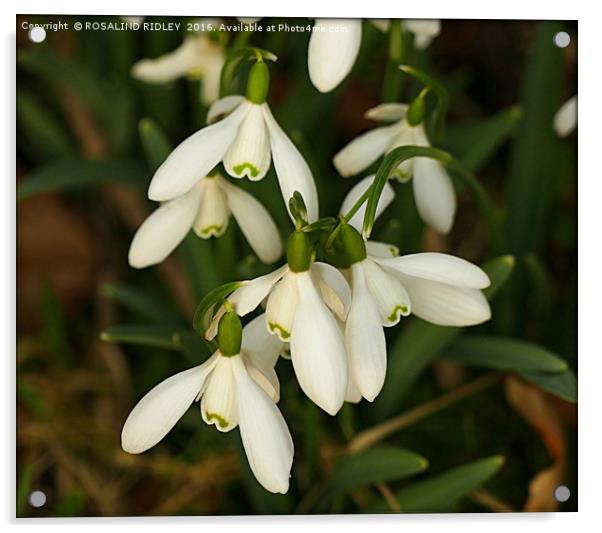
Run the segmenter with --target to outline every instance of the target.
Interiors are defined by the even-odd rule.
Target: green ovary
[[[251,163],[246,162],[234,166],[233,169],[238,176],[242,176],[245,170],[248,169],[251,177],[257,177],[259,174],[259,170]]]

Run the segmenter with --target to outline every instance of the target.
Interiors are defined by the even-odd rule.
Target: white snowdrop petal
[[[193,229],[198,236],[205,239],[212,237],[218,237],[224,234],[227,228],[229,222],[230,214],[227,198],[217,182],[216,178],[210,177],[206,177],[200,185],[203,190],[197,216],[193,224]]]
[[[175,148],[155,173],[150,184],[148,195],[151,200],[162,201],[171,199],[186,192],[202,177],[208,174],[222,158],[234,140],[239,126],[249,108],[245,101],[227,117],[216,123],[201,129],[186,139]]]
[[[487,274],[479,267],[464,259],[447,254],[432,252],[424,252],[387,259],[376,259],[379,263],[404,274],[460,287],[476,289],[487,288],[490,284],[490,280]]]
[[[179,373],[158,384],[141,399],[128,416],[123,428],[121,438],[124,451],[134,454],[142,453],[158,443],[171,429],[191,405],[202,388],[207,377],[213,369],[220,354],[216,353],[203,364]]]
[[[344,340],[336,320],[322,300],[308,272],[296,274],[299,301],[293,323],[290,347],[293,366],[301,388],[310,399],[329,414],[335,415],[342,406],[347,388],[348,372]]]
[[[289,201],[295,191],[299,191],[305,202],[310,223],[318,219],[319,207],[317,191],[313,176],[308,165],[299,151],[277,123],[266,103],[262,105],[267,126],[269,131],[272,154],[275,169],[283,198],[288,209]]]
[[[358,388],[355,384],[350,373],[348,381],[348,384],[345,396],[345,402],[354,403],[359,403],[362,399],[362,394]]]
[[[198,211],[201,192],[201,188],[197,186],[186,194],[165,203],[153,212],[143,223],[137,231],[130,246],[128,257],[129,264],[135,268],[142,268],[159,263],[165,259],[178,245],[186,236],[192,225]]]
[[[294,446],[290,433],[282,415],[274,403],[258,385],[249,376],[240,358],[234,358],[233,369],[237,387],[237,393],[240,431],[243,444],[251,470],[261,485],[269,491],[275,493],[284,493],[288,491],[290,473],[294,452]]]
[[[351,291],[346,279],[340,271],[331,265],[320,262],[315,262],[311,264],[310,269],[315,285],[318,289],[324,301],[340,320],[344,321],[347,315],[351,300]]]
[[[398,133],[400,128],[399,124],[393,124],[395,125],[379,127],[369,131],[357,137],[348,144],[335,155],[333,159],[333,164],[341,176],[348,177],[360,173],[373,163],[388,150],[393,140]]]
[[[442,234],[447,234],[452,226],[456,209],[456,197],[450,177],[440,163],[430,158],[414,158],[414,171],[413,188],[416,205],[421,218],[430,226]]]
[[[188,37],[184,41],[178,48],[155,59],[143,59],[134,64],[131,72],[133,77],[144,82],[157,83],[163,83],[171,81],[183,76],[196,67],[202,62],[202,57],[198,53],[198,46],[196,41],[197,37]]]
[[[310,38],[308,49],[308,62],[309,76],[312,83],[320,92],[325,93],[330,91],[337,87],[350,72],[354,64],[360,48],[362,32],[362,21],[358,19],[315,19],[314,30]]]
[[[347,194],[342,204],[340,213],[345,215],[373,183],[376,175],[371,175],[358,182]],[[375,215],[375,219],[379,217],[386,208],[391,204],[395,197],[395,192],[392,186],[387,182],[379,199]],[[364,202],[352,217],[347,221],[359,231],[361,231],[366,210],[367,202]]]
[[[277,375],[273,368],[260,369],[252,364],[249,360],[243,358],[249,375],[262,389],[275,404],[280,400],[280,387]]]
[[[454,326],[458,327],[476,325],[491,319],[491,312],[489,304],[480,290],[457,287],[429,280],[399,275],[410,297],[412,304],[412,313],[426,321],[443,326]]]
[[[441,30],[441,21],[436,19],[430,20],[410,20],[412,19],[403,21],[404,28],[414,34],[414,44],[417,49],[422,50],[429,46],[433,39],[438,36]]]
[[[245,101],[245,97],[241,95],[229,95],[215,101],[210,107],[207,114],[207,124],[211,124],[224,116],[229,114]]]
[[[556,113],[554,117],[554,128],[557,134],[561,137],[566,137],[573,132],[577,124],[577,94],[565,102]]]
[[[203,34],[198,38],[199,44],[199,54],[202,58],[203,62],[192,74],[201,76],[201,102],[206,106],[210,105],[219,98],[221,76],[221,72],[225,59],[225,53],[222,46]]]
[[[243,328],[242,343],[242,349],[253,365],[263,371],[267,369],[273,369],[277,362],[280,354],[283,348],[283,342],[276,336],[269,333],[266,323],[266,314],[261,314],[252,320]]]
[[[207,380],[201,400],[200,408],[203,420],[209,425],[214,425],[220,432],[227,432],[235,428],[238,423],[238,413],[236,397],[236,387],[233,374],[232,366],[232,360],[241,356],[227,357],[220,355],[209,379]]]
[[[370,240],[365,243],[366,245],[367,255],[373,258],[388,258],[397,257],[399,254],[399,248],[394,245],[377,241]]]
[[[387,363],[386,358],[386,346],[385,337],[378,310],[366,283],[363,262],[352,264],[352,300],[345,326],[345,342],[349,356],[349,371],[354,382],[364,398],[370,401],[374,400],[382,388],[385,379]]]
[[[397,103],[384,103],[368,110],[365,114],[365,118],[377,121],[400,121],[404,119],[407,113],[409,107],[407,104]]]
[[[400,281],[393,275],[387,272],[377,264],[368,258],[362,264],[365,275],[366,285],[376,304],[380,315],[381,321],[384,326],[392,326],[397,324],[402,316],[409,316],[411,309],[411,305],[409,296]]]
[[[256,278],[252,280],[244,281],[242,286],[233,292],[228,299],[233,305],[238,315],[243,316],[254,310],[269,293],[278,280],[288,271],[288,265],[286,264],[271,273]]]
[[[270,139],[261,105],[248,103],[249,109],[239,128],[234,141],[224,156],[223,164],[229,175],[238,178],[248,177],[252,181],[261,180],[266,174],[271,164]]]
[[[266,308],[266,322],[268,330],[282,341],[286,342],[290,341],[292,326],[297,304],[297,288],[295,279],[296,275],[289,270],[274,287],[269,295]]]
[[[252,248],[262,262],[271,263],[277,260],[283,253],[281,238],[275,223],[265,207],[252,195],[240,188],[235,186],[222,177],[217,177],[218,183],[227,196],[228,205],[242,232]]]

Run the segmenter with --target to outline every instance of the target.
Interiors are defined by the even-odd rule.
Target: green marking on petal
[[[216,413],[210,413],[206,412],[206,417],[208,421],[214,420],[216,421],[218,426],[223,429],[224,428],[228,427],[229,423],[227,420],[220,415]]]
[[[239,176],[243,175],[245,170],[248,169],[251,177],[257,177],[259,173],[259,169],[250,163],[246,162],[240,164],[233,167],[234,172]]]
[[[190,69],[186,72],[186,76],[189,80],[194,81],[202,80],[205,75],[205,71],[203,68],[199,67],[195,67],[195,68]]]
[[[268,325],[271,332],[279,331],[281,339],[286,339],[290,338],[290,334],[287,330],[277,323],[269,322]]]
[[[406,315],[408,311],[408,307],[401,305],[396,305],[391,314],[387,317],[388,321],[393,322],[397,319],[398,315],[399,314]]]
[[[200,234],[201,232],[201,236],[206,237],[216,236],[220,234],[222,230],[223,226],[223,225],[219,224],[216,224],[208,226],[205,228],[201,229]]]
[[[392,256],[397,257],[399,254],[399,250],[398,248],[394,246],[390,246],[389,249],[392,255]]]
[[[400,167],[398,167],[392,172],[392,177],[396,178],[398,182],[402,183],[406,183],[410,180],[412,176],[411,172],[407,172],[403,171]]]

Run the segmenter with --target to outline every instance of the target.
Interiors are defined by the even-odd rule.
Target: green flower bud
[[[250,71],[247,84],[246,97],[248,100],[256,104],[263,104],[266,100],[268,94],[270,78],[269,69],[266,63],[262,61],[258,61],[253,66]]]
[[[412,102],[409,107],[406,117],[407,122],[412,126],[415,126],[419,124],[424,120],[425,112],[425,104],[424,95],[422,91]]]
[[[219,350],[223,356],[230,357],[240,354],[242,338],[242,326],[239,316],[233,311],[227,311],[221,318],[218,324],[217,342]]]
[[[312,252],[312,247],[311,242],[307,234],[301,231],[295,231],[290,235],[287,245],[287,259],[290,270],[294,272],[304,272],[308,270],[311,262]]]

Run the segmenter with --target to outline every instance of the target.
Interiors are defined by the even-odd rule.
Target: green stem
[[[389,43],[388,60],[383,84],[382,99],[383,102],[394,102],[398,101],[401,91],[402,78],[398,69],[398,65],[404,61],[406,50],[404,46],[402,28],[400,19],[395,19],[391,21],[389,33]]]
[[[373,182],[367,192],[369,191],[366,212],[364,217],[362,233],[365,238],[369,238],[375,219],[376,211],[379,199],[386,184],[393,171],[405,160],[415,157],[427,157],[435,159],[444,164],[449,164],[452,160],[452,156],[447,152],[431,147],[424,147],[408,145],[395,148],[385,156],[378,169]]]

